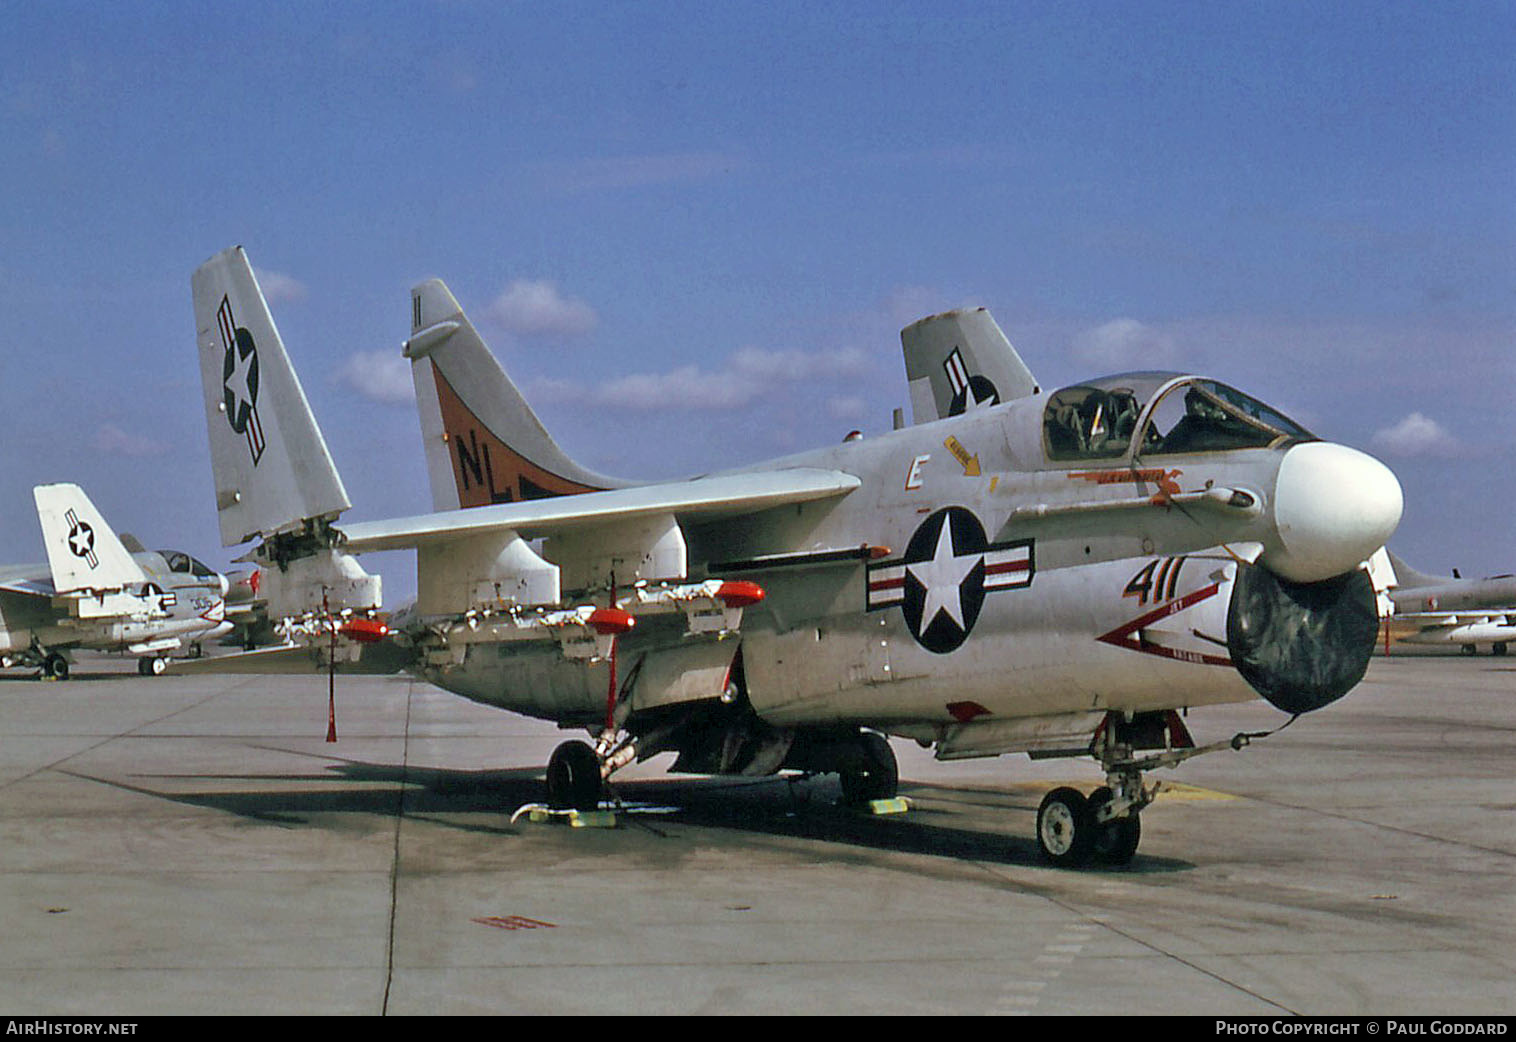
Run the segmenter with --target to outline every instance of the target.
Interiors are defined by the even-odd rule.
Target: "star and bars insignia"
[[[962,355],[961,349],[955,347],[943,363],[949,384],[954,393],[948,412],[949,416],[960,415],[970,410],[1000,404],[998,389],[991,380],[981,375],[970,373]]]
[[[932,514],[915,530],[903,557],[868,565],[866,607],[870,612],[900,606],[911,635],[929,651],[943,655],[961,647],[976,623],[987,593],[1029,587],[1034,575],[1034,545],[1032,539],[990,544],[978,518],[964,507],[947,507]]]
[[[86,522],[78,518],[74,509],[69,509],[65,514],[65,521],[69,524],[70,528],[67,538],[70,551],[76,556],[84,559],[91,569],[97,568],[98,558],[94,550],[95,539],[92,527]]]
[[[246,437],[253,466],[257,465],[265,448],[265,439],[257,405],[260,375],[256,345],[250,331],[236,325],[229,298],[224,297],[216,316],[224,351],[223,378],[224,410],[230,425],[235,432]]]

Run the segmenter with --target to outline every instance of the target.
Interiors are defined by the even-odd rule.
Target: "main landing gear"
[[[704,742],[675,742],[675,735],[687,740],[695,733],[691,728],[668,725],[634,735],[604,732],[593,746],[579,739],[562,742],[553,752],[546,771],[547,804],[551,810],[594,811],[607,796],[606,779],[627,764],[673,747],[682,753],[672,769],[680,773],[768,776],[786,768],[808,774],[838,774],[844,804],[858,806],[896,797],[898,790],[898,764],[888,740],[880,733],[859,729],[808,736],[803,742],[788,734],[744,743],[743,736],[726,729],[702,735]]]
[[[600,760],[593,748],[583,741],[571,740],[560,744],[554,751],[549,761],[546,777],[548,804],[552,810],[567,810],[590,811],[597,809],[605,788]]]
[[[60,681],[68,680],[70,667],[68,660],[61,654],[57,652],[51,652],[46,655],[42,662],[42,676]]]

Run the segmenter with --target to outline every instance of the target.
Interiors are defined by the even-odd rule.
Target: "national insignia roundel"
[[[964,644],[979,618],[987,593],[1030,585],[1033,572],[1033,543],[1029,540],[990,545],[980,520],[967,508],[952,506],[933,512],[914,532],[902,558],[868,565],[867,609],[878,610],[899,605],[910,634],[923,647],[936,654],[948,654]]]
[[[256,407],[259,383],[259,366],[256,346],[251,334],[246,328],[236,327],[234,339],[226,345],[223,367],[224,400],[229,423],[238,434],[245,434],[251,414]]]

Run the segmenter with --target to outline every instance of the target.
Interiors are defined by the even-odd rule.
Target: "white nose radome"
[[[1399,523],[1404,505],[1401,487],[1393,473],[1376,459],[1348,447],[1327,442],[1311,442],[1290,448],[1280,463],[1273,500],[1273,513],[1280,544],[1267,548],[1259,562],[1281,577],[1297,582],[1315,582],[1348,572],[1384,545]]]

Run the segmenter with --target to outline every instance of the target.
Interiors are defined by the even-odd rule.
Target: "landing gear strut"
[[[1271,732],[1238,733],[1230,739],[1197,747],[1177,713],[1173,712],[1138,714],[1133,719],[1112,711],[1096,731],[1089,750],[1102,764],[1108,781],[1087,798],[1073,788],[1061,787],[1049,793],[1038,810],[1036,830],[1039,849],[1044,861],[1059,867],[1078,868],[1092,860],[1109,865],[1128,865],[1135,855],[1141,836],[1140,812],[1155,799],[1161,784],[1144,785],[1142,772],[1160,767],[1173,767],[1195,756],[1222,749],[1240,750],[1256,739],[1266,737],[1293,723],[1294,717]],[[1139,759],[1138,750],[1160,750]]]

